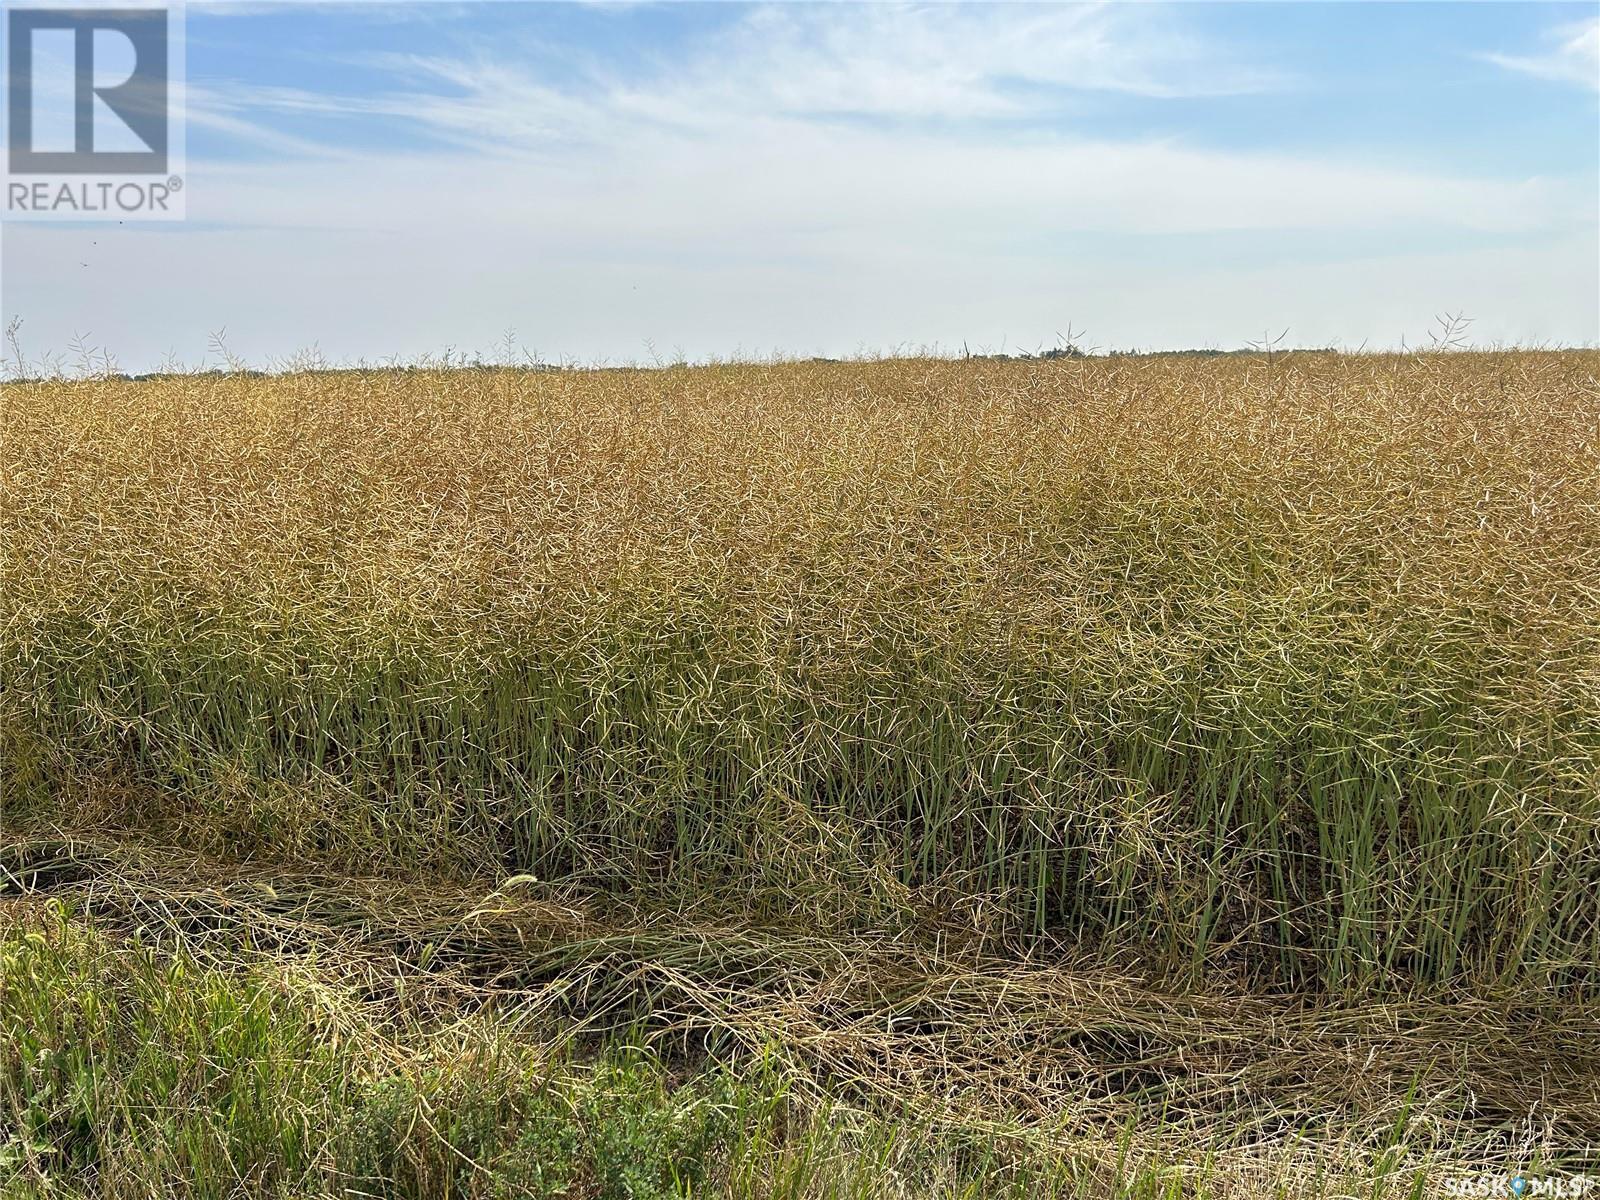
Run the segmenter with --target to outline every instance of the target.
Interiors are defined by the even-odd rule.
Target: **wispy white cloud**
[[[566,242],[631,243],[687,252],[746,238],[744,245],[805,250],[856,238],[875,247],[923,244],[931,238],[986,244],[1000,228],[1019,240],[1086,231],[1173,234],[1236,231],[1446,228],[1505,233],[1567,226],[1588,200],[1561,181],[1470,178],[1307,153],[1219,151],[1168,141],[1095,137],[1072,108],[1077,92],[1101,88],[1163,98],[1284,83],[1246,64],[1231,66],[1229,52],[1137,7],[777,6],[754,9],[670,62],[618,69],[575,53],[563,58],[560,84],[524,58],[481,45],[456,54],[375,55],[363,61],[392,79],[390,88],[351,96],[280,87],[213,89],[201,98],[222,118],[268,127],[275,115],[326,118],[330,152],[290,172],[278,164],[217,167],[212,190],[242,224],[356,227],[373,221],[429,229],[468,219],[480,230],[533,222]],[[410,150],[351,146],[347,117],[391,118],[412,137]],[[432,152],[415,150],[417,132],[431,134]],[[379,200],[404,195],[403,208]]]
[[[752,120],[870,118],[898,121],[1038,121],[1071,112],[1077,95],[1106,92],[1170,99],[1256,92],[1288,84],[1285,73],[1237,61],[1229,50],[1137,5],[776,5],[753,7],[690,49],[618,68],[589,51],[563,53],[564,85],[554,86],[495,44],[452,54],[368,55],[362,65],[388,71],[395,82],[388,94],[336,95],[275,88],[234,88],[211,97],[240,116],[246,108],[304,115],[388,115],[421,124],[442,137],[486,150],[604,140],[621,120],[705,133]]]
[[[1530,55],[1512,55],[1497,53],[1485,53],[1480,57],[1502,67],[1552,81],[1573,84],[1600,92],[1600,15],[1584,21],[1557,26],[1545,34],[1550,47],[1541,53]]]
[[[210,130],[224,135],[236,144],[248,145],[291,158],[338,157],[340,150],[326,141],[290,134],[273,127],[269,118],[263,119],[259,106],[241,103],[226,91],[220,91],[189,83],[184,89],[180,103],[179,119],[189,126]]]
[[[736,94],[768,111],[791,114],[865,114],[904,117],[1013,117],[1048,109],[1070,91],[1105,91],[1166,98],[1255,92],[1283,85],[1287,79],[1280,71],[1241,63],[1229,47],[1186,30],[1170,13],[1133,5],[1030,6],[776,5],[761,8],[708,45],[707,61],[685,79],[682,93]]]

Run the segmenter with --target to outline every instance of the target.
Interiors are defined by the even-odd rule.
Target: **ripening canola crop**
[[[1224,969],[1270,987],[1329,989],[1488,979],[1590,991],[1600,971],[1600,353],[1512,352],[742,364],[645,371],[387,370],[11,384],[5,398],[0,750],[8,823],[156,827],[201,846],[361,870],[489,880],[515,876],[808,919],[841,932],[917,904],[967,911],[1007,937],[1068,936],[1184,973]]]

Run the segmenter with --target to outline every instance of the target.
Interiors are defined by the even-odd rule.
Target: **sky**
[[[216,365],[223,350],[251,364],[412,360],[446,353],[611,364],[772,355],[1036,351],[1069,336],[1100,349],[1233,347],[1280,334],[1289,346],[1424,344],[1440,313],[1465,313],[1474,343],[1600,343],[1600,3],[999,4],[273,3],[239,0],[186,7],[186,221],[170,223],[7,223],[0,238],[0,308],[29,356],[100,346],[125,370]]]

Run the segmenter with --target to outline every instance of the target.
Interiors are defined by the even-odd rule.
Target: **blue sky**
[[[1465,309],[1479,341],[1597,342],[1600,325],[1600,4],[1448,3],[995,5],[410,3],[270,4],[188,5],[188,221],[176,226],[7,226],[0,251],[5,317],[22,316],[27,349],[61,349],[78,334],[110,349],[127,368],[205,359],[208,332],[226,326],[234,351],[263,364],[314,344],[333,360],[491,348],[508,328],[543,356],[617,362],[683,354],[845,353],[919,346],[1037,348],[1071,323],[1105,347],[1236,346],[1270,328],[1301,344],[1391,345],[1423,338],[1435,313]]]

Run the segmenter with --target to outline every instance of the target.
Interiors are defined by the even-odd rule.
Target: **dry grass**
[[[782,1101],[785,1145],[843,1131],[898,1126],[896,1163],[860,1195],[929,1195],[942,1168],[984,1196],[1044,1165],[1055,1194],[1153,1194],[1338,1196],[1399,1192],[1488,1169],[1587,1166],[1600,1125],[1600,1055],[1593,998],[1553,1005],[1516,993],[1450,992],[1343,1003],[1246,996],[1222,989],[1177,989],[1063,946],[1033,961],[881,931],[848,939],[748,923],[710,923],[519,883],[486,895],[449,887],[249,868],[150,843],[40,838],[15,844],[4,863],[19,926],[61,938],[48,896],[130,949],[86,953],[74,925],[64,930],[77,972],[122,972],[115,959],[184,963],[184,990],[223,987],[292,1001],[290,1059],[334,1053],[324,1088],[349,1098],[378,1081],[443,1074],[489,1096],[517,1061],[543,1081],[623,1040],[650,1049],[679,1081],[697,1078],[705,1063],[744,1064]],[[0,1020],[31,992],[13,974],[0,982]],[[989,1160],[975,1182],[956,1168],[979,1145]],[[46,1000],[65,1017],[76,1005],[59,986]],[[311,1113],[296,1124],[333,1128],[329,1113]],[[751,1195],[787,1194],[768,1177]],[[275,1046],[248,1051],[270,1068]],[[320,1092],[293,1102],[328,1104]]]

